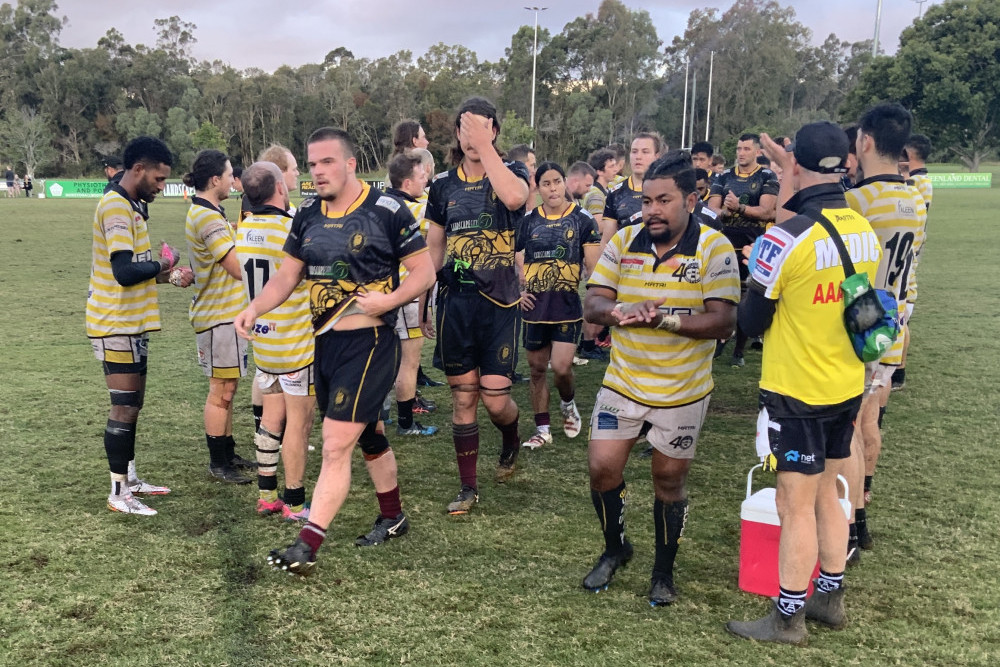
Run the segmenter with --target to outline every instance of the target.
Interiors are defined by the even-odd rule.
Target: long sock
[[[800,610],[805,604],[807,590],[797,591],[792,591],[779,586],[779,594],[777,604],[778,611],[785,617],[790,617]]]
[[[879,413],[877,423],[880,430],[883,426],[883,420],[887,410],[887,406],[879,407]]]
[[[580,350],[586,352],[595,351],[596,347],[594,339],[583,339],[580,344]]]
[[[534,418],[536,429],[539,433],[548,434],[550,431],[550,415],[547,411],[543,413],[535,413]]]
[[[863,491],[867,492],[871,491],[873,476],[869,475],[864,477],[864,482]]]
[[[601,525],[601,529],[605,540],[605,552],[610,555],[621,553],[624,549],[625,539],[625,518],[624,513],[626,502],[627,490],[624,480],[617,488],[602,492],[591,490],[591,497]]]
[[[107,423],[104,438],[104,443],[110,471],[113,473],[127,476],[128,470],[128,463],[135,456],[131,454],[134,450],[136,427],[134,423],[121,422],[109,419]]]
[[[415,398],[404,401],[397,401],[398,424],[400,428],[405,429],[411,428],[413,424],[413,407],[415,402]]]
[[[291,488],[285,487],[283,498],[284,503],[288,506],[291,511],[298,512],[303,509],[305,502],[305,487]]]
[[[255,433],[259,430],[261,421],[263,414],[263,405],[252,404],[252,409],[255,426]]]
[[[866,508],[860,508],[855,511],[855,522],[857,537],[859,543],[867,538],[868,534],[867,525]]]
[[[318,550],[322,544],[326,536],[326,531],[315,523],[308,521],[300,531],[299,536],[311,549],[314,555]]]
[[[747,335],[737,326],[734,349],[733,352],[733,357],[743,357],[746,343],[748,339]]]
[[[856,523],[849,523],[849,529],[848,554],[849,554],[854,550],[858,549],[859,540],[858,535],[858,531]]]
[[[683,533],[688,514],[688,499],[667,503],[655,498],[654,504],[654,516],[656,541],[655,548],[655,560],[653,570],[654,575],[660,575],[666,577],[671,583],[673,580],[673,567],[680,539]]]
[[[844,572],[836,573],[829,573],[821,569],[815,583],[817,590],[828,593],[839,589],[843,586]]]
[[[518,418],[516,415],[514,420],[508,424],[502,425],[494,421],[493,424],[501,433],[502,439],[502,444],[501,459],[505,459],[510,456],[515,456],[520,449],[521,444],[518,429]]]
[[[389,491],[384,493],[376,493],[381,516],[387,519],[393,519],[402,513],[400,494],[398,485]]]
[[[229,460],[227,456],[226,445],[227,445],[226,436],[212,436],[206,434],[206,439],[212,465],[226,465]]]
[[[452,427],[454,444],[461,482],[462,485],[477,488],[477,466],[479,443],[479,428],[477,423],[471,424],[453,424]]]
[[[257,478],[258,484],[259,498],[269,502],[274,502],[278,498],[277,489],[277,477],[274,475],[264,475],[258,474]]]
[[[138,480],[134,458],[128,462],[127,475],[128,479],[130,483],[134,481]]]
[[[225,440],[225,453],[226,461],[228,462],[233,460],[235,456],[235,442],[231,434],[226,436],[224,436]]]

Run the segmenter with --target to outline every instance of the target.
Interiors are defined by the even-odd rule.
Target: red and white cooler
[[[741,505],[741,531],[739,577],[739,589],[752,593],[771,597],[779,595],[778,556],[779,550],[780,524],[775,501],[776,488],[765,487],[752,494],[753,473],[763,465],[759,464],[750,469],[747,477],[746,498]],[[844,492],[840,502],[845,514],[845,521],[850,519],[851,511],[847,480],[842,476],[837,476]],[[812,577],[818,576],[819,566],[818,562]],[[813,588],[810,581],[809,592]]]

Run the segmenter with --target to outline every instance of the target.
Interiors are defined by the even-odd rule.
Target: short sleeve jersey
[[[199,333],[223,324],[231,323],[242,310],[246,308],[248,302],[241,282],[230,275],[221,264],[226,255],[235,249],[235,233],[224,212],[205,199],[195,196],[188,211],[185,230],[191,265],[195,280],[194,285],[195,293],[189,308],[189,318],[194,329]]]
[[[585,246],[600,246],[601,236],[593,216],[575,204],[570,204],[560,216],[548,217],[540,206],[523,217],[518,237],[517,251],[524,252],[524,267],[526,279],[526,290],[535,296],[535,307],[523,312],[523,321],[535,323],[562,323],[582,320],[582,310],[579,293]]]
[[[777,303],[772,323],[765,333],[760,387],[814,406],[835,405],[860,395],[864,387],[864,366],[854,352],[843,322],[844,307],[840,284],[845,278],[839,253],[832,239],[814,217],[801,214],[771,228],[763,235],[756,260],[750,268],[749,287]],[[821,210],[841,234],[857,272],[874,278],[881,254],[877,237],[865,218],[848,208],[839,184],[815,186],[802,191],[785,206],[791,210],[802,211],[809,206]]]
[[[929,177],[928,172],[926,168],[919,168],[909,172],[910,178],[920,193],[925,203],[926,208],[929,210],[931,206],[933,195],[933,184]]]
[[[114,253],[123,251],[132,252],[132,262],[152,261],[152,254],[143,207],[132,201],[121,187],[116,184],[103,195],[97,207],[92,226],[92,260],[86,309],[86,332],[88,337],[95,338],[119,335],[136,335],[160,329],[160,322],[155,279],[150,279],[128,287],[120,285],[113,275],[110,258]]]
[[[877,235],[882,248],[882,255],[876,278],[872,284],[877,288],[887,290],[896,295],[901,311],[905,305],[913,264],[915,247],[921,242],[926,218],[926,207],[920,195],[908,186],[901,175],[881,175],[866,179],[844,194],[850,208],[866,218]],[[899,336],[893,347],[879,361],[888,365],[898,365],[902,362],[903,337]]]
[[[617,300],[626,304],[667,297],[660,309],[662,313],[682,315],[704,313],[706,301],[717,300],[738,304],[740,297],[739,269],[733,247],[723,235],[699,223],[692,217],[686,231],[675,248],[658,258],[648,232],[643,225],[631,225],[617,232],[607,244],[587,287],[604,287],[615,291]],[[612,327],[611,357],[603,382],[603,386],[641,404],[654,407],[672,407],[693,403],[707,396],[713,389],[711,366],[716,344],[714,340],[698,340],[667,331],[642,327]]]
[[[609,188],[603,214],[604,220],[612,220],[616,222],[619,229],[642,222],[642,199],[641,182],[637,190],[631,176],[620,181]]]
[[[399,199],[409,210],[418,224],[421,236],[426,240],[427,232],[429,224],[425,218],[425,214],[427,202],[427,195],[425,191],[420,197],[415,198],[401,191],[394,188],[388,188],[385,193]],[[404,280],[409,273],[404,266],[400,263],[399,272],[400,281]]]
[[[607,197],[607,190],[599,183],[595,183],[584,196],[581,206],[593,216],[603,216]]]
[[[487,177],[473,182],[467,178],[460,166],[436,176],[430,186],[425,216],[429,222],[444,228],[446,240],[446,255],[442,271],[457,283],[472,286],[489,300],[503,307],[509,307],[518,303],[520,294],[516,267],[514,262],[515,230],[524,212],[523,207],[512,212],[499,199]],[[529,177],[524,163],[514,161],[503,164],[526,183]]]
[[[313,327],[317,336],[329,331],[343,317],[360,312],[355,303],[357,295],[366,292],[390,293],[399,286],[399,265],[401,260],[426,251],[426,244],[419,231],[419,225],[407,208],[399,200],[363,183],[363,189],[357,200],[344,212],[331,212],[320,199],[307,199],[297,211],[284,248],[285,252],[304,263]],[[389,326],[395,325],[396,311],[389,311],[380,318]]]
[[[313,362],[314,342],[308,291],[304,281],[300,282],[283,303],[258,319],[254,327],[253,353],[256,367],[265,372],[275,374],[287,374],[303,369]],[[241,265],[243,286],[251,300],[257,296],[272,276],[277,273],[285,256],[283,248],[291,226],[292,218],[286,211],[269,206],[249,210],[240,224],[237,233],[236,247]]]
[[[742,204],[749,206],[758,206],[762,195],[778,195],[779,185],[775,173],[759,165],[755,165],[754,169],[747,173],[740,172],[737,167],[728,169],[718,176],[711,186],[710,196],[719,196],[724,200],[728,192],[732,191]],[[755,219],[740,215],[722,219],[723,233],[738,248],[752,244],[766,229],[770,221]]]

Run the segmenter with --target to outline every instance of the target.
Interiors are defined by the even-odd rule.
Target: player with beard
[[[567,197],[581,207],[583,206],[583,199],[591,189],[596,181],[597,175],[596,171],[586,162],[582,161],[577,161],[571,165],[567,172],[565,180],[565,186]]]
[[[356,546],[372,546],[406,533],[409,525],[401,506],[395,457],[384,434],[375,430],[382,402],[391,387],[399,366],[399,338],[392,332],[397,309],[425,292],[433,281],[433,268],[417,223],[404,204],[357,180],[353,141],[344,131],[325,127],[312,133],[307,143],[307,162],[318,196],[303,202],[296,215],[284,247],[286,255],[278,272],[235,321],[240,336],[251,337],[256,319],[283,303],[304,277],[309,290],[315,335],[315,383],[318,405],[323,414],[323,462],[313,495],[309,519],[292,545],[270,553],[267,563],[280,570],[306,576],[315,567],[316,554],[350,489],[351,457],[356,445],[360,445],[379,500],[380,514],[371,531],[355,540]],[[399,263],[409,270],[406,280],[399,282]]]
[[[112,403],[103,439],[111,476],[111,490],[106,504],[111,511],[150,516],[157,513],[137,499],[134,494],[162,495],[170,492],[169,488],[148,483],[137,476],[135,465],[136,424],[144,401],[147,371],[148,333],[161,329],[155,284],[166,282],[179,258],[178,253],[164,244],[158,261],[153,261],[147,228],[146,207],[138,204],[153,201],[170,175],[173,159],[168,147],[156,138],[138,137],[127,145],[124,154],[124,171],[119,182],[111,183],[98,204],[93,223],[92,261],[86,310],[86,331],[96,357],[101,363]],[[176,269],[178,275],[173,282],[186,288],[191,282],[191,271],[186,268]]]
[[[535,179],[543,204],[523,217],[517,237],[517,250],[523,261],[526,283],[521,295],[524,323],[524,343],[531,372],[530,389],[536,432],[522,445],[532,449],[551,443],[547,370],[551,366],[560,401],[563,430],[567,438],[577,437],[581,427],[581,418],[575,402],[573,359],[582,324],[582,309],[579,296],[581,269],[585,267],[588,275],[592,273],[600,252],[600,235],[592,216],[573,202],[567,202],[567,189],[562,168],[554,162],[544,162],[538,167]]]
[[[611,359],[593,410],[588,454],[591,496],[604,535],[605,549],[594,568],[583,580],[583,588],[596,592],[607,588],[616,570],[630,560],[634,550],[625,536],[626,485],[622,473],[645,421],[652,425],[647,436],[654,449],[652,457],[656,554],[648,599],[653,606],[671,604],[677,596],[673,578],[674,559],[688,514],[686,481],[713,386],[711,369],[715,340],[733,333],[739,296],[738,264],[732,246],[722,234],[700,224],[691,212],[697,199],[694,170],[686,153],[675,151],[654,162],[644,174],[642,186],[642,223],[625,227],[609,241],[589,281],[584,310],[587,321],[613,326]]]
[[[189,319],[196,333],[198,362],[210,383],[204,409],[204,425],[210,458],[209,473],[220,481],[245,485],[253,481],[238,470],[254,470],[257,464],[236,454],[232,433],[233,402],[239,379],[247,373],[247,344],[236,333],[232,322],[246,304],[234,230],[220,203],[228,198],[232,183],[232,167],[227,155],[211,148],[197,154],[190,172],[184,175],[184,185],[196,189],[186,219],[186,238],[195,280],[196,293],[189,308]]]
[[[494,104],[482,98],[470,98],[461,105],[455,118],[455,144],[450,155],[456,167],[435,177],[430,188],[426,216],[430,223],[427,241],[438,276],[437,345],[453,396],[453,437],[462,488],[448,508],[450,515],[466,514],[478,500],[478,475],[479,430],[476,415],[480,399],[503,439],[496,474],[499,484],[512,479],[521,443],[518,431],[518,407],[510,395],[517,355],[520,292],[514,249],[516,224],[523,215],[529,191],[527,167],[519,162],[505,162],[494,146],[501,127]]]

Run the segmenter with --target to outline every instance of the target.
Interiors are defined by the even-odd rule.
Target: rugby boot
[[[447,510],[450,515],[462,515],[467,514],[473,505],[477,503],[479,499],[477,490],[471,486],[463,485],[459,493],[454,500],[447,506]]]
[[[208,469],[210,475],[221,481],[240,485],[252,483],[253,479],[244,476],[233,466],[228,464],[216,465],[211,463]]]
[[[366,547],[379,545],[393,538],[405,535],[409,529],[409,523],[405,514],[401,513],[393,518],[387,518],[379,516],[374,523],[372,530],[365,535],[359,536],[355,541],[355,545],[359,547]]]
[[[597,593],[607,589],[616,571],[621,567],[625,567],[632,557],[634,552],[631,542],[625,541],[621,552],[610,555],[606,552],[602,553],[597,563],[584,579],[582,585],[586,590]]]
[[[267,564],[276,570],[285,572],[292,575],[308,576],[315,567],[316,559],[314,553],[307,543],[300,538],[296,538],[295,542],[282,550],[272,550],[267,558]]]
[[[654,574],[651,580],[651,585],[648,596],[651,607],[666,606],[675,602],[678,596],[677,592],[673,584],[672,580],[662,575]]]
[[[512,480],[515,475],[516,463],[520,448],[516,448],[507,453],[502,452],[498,462],[495,477],[495,481],[502,484]]]
[[[149,495],[166,495],[170,493],[169,487],[153,485],[144,480],[136,478],[128,481],[129,490],[132,494]]]
[[[814,593],[805,603],[804,608],[806,619],[816,621],[833,629],[842,629],[846,624],[846,614],[843,600],[845,587],[841,585],[839,589],[829,592],[824,592],[814,587]],[[818,585],[817,580],[813,580],[814,586]]]
[[[782,643],[803,646],[807,644],[808,638],[808,632],[805,625],[805,608],[799,609],[793,616],[785,617],[779,612],[776,605],[772,605],[770,613],[762,618],[754,621],[739,621],[731,620],[726,625],[726,630],[737,636],[758,641]]]

